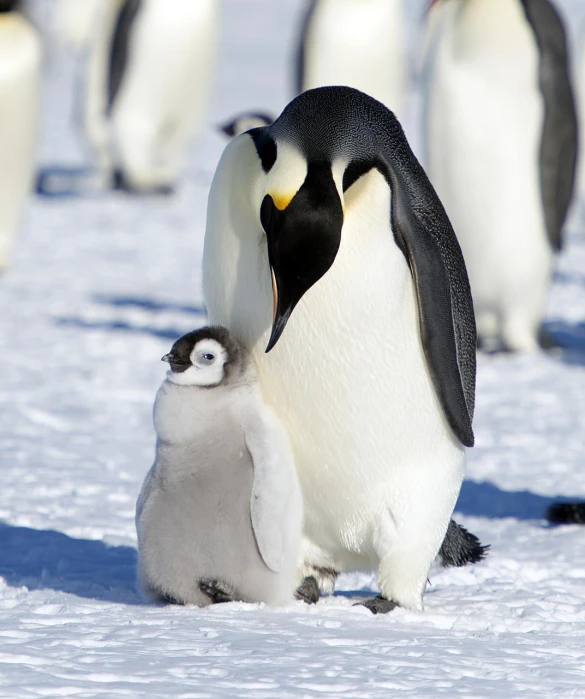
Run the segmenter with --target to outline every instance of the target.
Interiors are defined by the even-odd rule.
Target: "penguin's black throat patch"
[[[343,207],[331,172],[331,162],[310,162],[304,183],[284,210],[278,209],[269,193],[265,196],[261,206],[260,219],[267,237],[269,263],[274,275],[277,296],[274,321],[270,340],[266,350],[270,351],[280,337],[293,310],[303,296],[332,266],[340,246],[343,221]]]

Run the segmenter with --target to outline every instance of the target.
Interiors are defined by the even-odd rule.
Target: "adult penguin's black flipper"
[[[466,446],[473,446],[474,440],[472,425],[475,395],[476,331],[472,297],[462,252],[443,206],[419,163],[408,148],[396,148],[397,132],[401,132],[401,127],[392,113],[386,110],[387,133],[380,136],[386,145],[380,168],[388,179],[392,192],[392,226],[395,236],[409,263],[415,282],[419,311],[422,344],[433,381],[447,419],[457,437]]]

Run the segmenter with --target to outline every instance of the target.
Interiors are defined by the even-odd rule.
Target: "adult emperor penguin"
[[[218,38],[219,4],[213,0],[105,0],[91,44],[85,89],[84,121],[86,133],[106,182],[113,179],[116,185],[126,190],[146,192],[172,190],[180,173],[190,139],[197,134],[202,125],[214,70]]]
[[[347,85],[360,90],[376,98],[401,117],[405,108],[407,76],[407,59],[406,30],[401,0],[310,0],[301,28],[296,70],[296,88],[298,93],[308,89],[329,85]]]
[[[472,419],[474,404],[476,338],[472,301],[462,254],[443,207],[413,153],[396,118],[383,104],[350,87],[325,87],[305,92],[295,98],[273,124],[244,133],[229,143],[221,159],[210,191],[203,261],[203,288],[210,319],[227,327],[254,355],[265,398],[285,424],[293,447],[305,503],[304,573],[315,576],[326,589],[338,570],[377,568],[380,596],[366,604],[374,613],[390,611],[396,604],[420,610],[429,569],[445,535],[463,476],[466,446],[473,445]]]
[[[19,3],[12,0],[0,0],[0,272],[7,264],[11,245],[20,225],[24,206],[33,178],[39,117],[41,45],[37,32],[28,20],[17,11]]]
[[[234,599],[278,605],[293,600],[296,583],[302,512],[302,500],[288,436],[261,396],[254,366],[247,351],[223,328],[207,327],[182,336],[162,360],[170,362],[170,370],[157,395],[154,408],[154,422],[157,435],[156,460],[145,481],[137,505],[136,520],[139,556],[139,582],[150,598],[202,605]]]
[[[565,33],[561,19],[549,0],[438,0],[431,11],[431,32],[425,71],[427,172],[445,207],[462,247],[472,287],[479,339],[488,349],[533,350],[538,347],[539,327],[556,251],[561,250],[561,232],[572,195],[577,146],[577,130],[575,106],[569,76]]]

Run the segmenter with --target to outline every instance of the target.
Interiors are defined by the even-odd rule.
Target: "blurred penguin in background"
[[[580,36],[580,40],[578,50],[577,70],[576,77],[578,104],[579,126],[580,130],[579,135],[578,181],[578,192],[580,200],[580,210],[581,214],[582,228],[585,228],[585,21],[584,19]]]
[[[63,41],[77,49],[82,49],[87,47],[93,30],[100,6],[104,4],[107,0],[57,0],[56,15],[56,22],[58,35]]]
[[[401,0],[311,0],[301,26],[300,46],[298,50],[296,84],[297,94],[312,88],[330,85],[346,85],[360,90],[380,101],[402,119],[405,110],[407,75],[407,49],[406,30]]]
[[[24,206],[33,179],[39,117],[41,46],[40,38],[31,23],[17,11],[19,3],[14,0],[0,0],[0,272],[7,265],[10,248],[20,224]]]
[[[220,131],[229,138],[237,136],[253,128],[264,127],[268,125],[274,121],[275,117],[265,112],[259,112],[251,111],[238,114],[219,126]]]
[[[563,22],[549,0],[434,0],[430,11],[428,49],[425,65],[426,151],[427,172],[448,213],[462,247],[472,288],[479,341],[487,349],[536,350],[541,339],[540,324],[556,253],[561,249],[561,233],[573,191],[577,150],[576,110],[569,75],[567,45]]]
[[[168,193],[172,191],[180,174],[189,142],[200,130],[206,111],[211,82],[215,71],[219,18],[219,4],[213,0],[105,0],[98,17],[96,30],[91,41],[85,89],[84,119],[86,134],[105,182],[128,191],[148,193]]]

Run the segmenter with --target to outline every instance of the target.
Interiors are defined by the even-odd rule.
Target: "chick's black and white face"
[[[163,361],[169,362],[171,368],[167,373],[167,378],[172,382],[179,385],[209,387],[219,385],[224,380],[224,368],[228,358],[226,349],[216,339],[206,338],[198,341],[192,348],[176,342],[171,352],[163,357]]]

